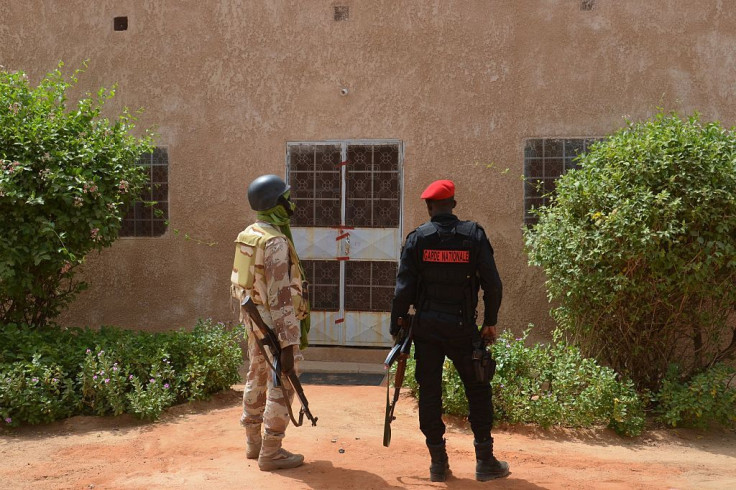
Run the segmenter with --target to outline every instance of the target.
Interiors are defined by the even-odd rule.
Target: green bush
[[[67,80],[58,68],[44,77],[36,88],[31,87],[25,73],[0,70],[0,216],[0,295],[0,324],[7,323],[42,326],[57,315],[85,285],[74,279],[74,272],[89,252],[110,246],[116,238],[128,206],[136,200],[145,178],[141,166],[135,165],[140,155],[151,149],[150,137],[137,138],[129,134],[133,128],[134,117],[126,111],[112,121],[100,116],[105,103],[114,96],[114,90],[101,89],[94,95],[88,94],[71,107],[67,105],[67,93],[77,89],[77,71]]]
[[[164,409],[174,404],[177,398],[175,381],[176,376],[169,360],[164,357],[151,367],[150,378],[143,381],[132,375],[130,377],[133,389],[127,396],[130,406],[130,411],[136,416],[143,419],[154,420],[158,418]]]
[[[156,419],[166,407],[176,403],[207,398],[211,394],[228,388],[240,380],[239,369],[243,361],[240,343],[243,333],[242,326],[232,329],[208,319],[198,321],[194,329],[162,333],[149,333],[106,327],[99,330],[83,329],[62,329],[54,327],[32,328],[9,324],[5,329],[7,342],[0,343],[0,415],[7,425],[33,424],[47,422],[78,414],[115,415],[127,412],[144,419]]]
[[[87,349],[85,359],[78,377],[78,382],[81,387],[83,402],[95,415],[105,415],[109,414],[118,415],[126,411],[125,393],[128,382],[124,369],[112,358],[110,354],[98,347],[93,350]]]
[[[672,365],[656,398],[658,403],[657,412],[663,422],[673,427],[679,426],[683,427],[706,428],[713,425],[720,425],[726,427],[736,427],[736,388],[733,383],[736,378],[736,368],[721,363],[693,377],[688,381],[683,383],[680,379],[679,369],[676,365]]]
[[[550,206],[539,209],[539,223],[524,234],[531,264],[543,267],[549,296],[557,306],[552,312],[559,325],[586,356],[593,357],[634,380],[637,386],[657,392],[670,363],[679,362],[684,380],[717,362],[735,358],[736,334],[728,320],[736,305],[736,156],[736,134],[715,123],[701,124],[696,116],[685,120],[675,115],[660,114],[647,122],[633,123],[596,145],[578,160],[580,168],[561,176]]]
[[[75,392],[73,379],[56,364],[44,365],[36,355],[30,361],[19,361],[12,364],[0,364],[0,416],[2,420],[1,425],[17,426],[23,423],[34,424],[44,423],[73,415],[80,405],[80,396]]]
[[[549,345],[538,344],[532,347],[525,346],[528,331],[520,338],[515,339],[510,331],[505,331],[491,349],[497,364],[496,374],[492,381],[495,422],[536,423],[543,427],[556,425],[574,427],[609,426],[621,435],[634,436],[641,433],[645,425],[644,403],[630,380],[621,380],[612,369],[598,365],[593,359],[583,357],[578,349],[565,344],[558,334],[555,342]],[[450,360],[446,360],[443,373],[443,412],[467,417],[468,406],[462,383]],[[405,380],[414,395],[418,395],[418,387],[414,376],[415,362],[410,359]]]

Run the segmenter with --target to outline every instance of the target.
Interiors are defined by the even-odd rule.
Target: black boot
[[[431,458],[430,475],[430,480],[433,482],[444,482],[451,473],[449,467],[448,457],[446,451],[445,439],[440,444],[433,444],[427,443]]]
[[[481,481],[488,481],[493,479],[505,477],[509,474],[509,466],[507,462],[497,460],[493,455],[493,440],[492,438],[487,441],[480,443],[474,441],[476,456],[476,480]]]

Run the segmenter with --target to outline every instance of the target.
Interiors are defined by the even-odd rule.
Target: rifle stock
[[[251,319],[263,337],[256,336],[256,340],[267,362],[273,371],[275,380],[274,386],[283,385],[284,379],[287,380],[301,404],[298,422],[295,418],[292,412],[290,404],[287,401],[287,408],[291,419],[295,426],[302,426],[304,415],[311,421],[312,426],[316,426],[318,418],[313,416],[309,409],[308,402],[303,390],[302,386],[296,373],[292,371],[288,374],[281,372],[280,360],[281,350],[280,344],[276,335],[270,327],[263,320],[255,304],[250,296],[246,296],[241,302],[241,306]],[[269,363],[265,350],[265,346],[269,347],[274,364]]]

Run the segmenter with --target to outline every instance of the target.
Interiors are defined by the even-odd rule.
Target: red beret
[[[438,180],[431,183],[424,191],[421,195],[421,199],[434,200],[441,200],[453,197],[455,192],[455,186],[453,182],[449,180]]]

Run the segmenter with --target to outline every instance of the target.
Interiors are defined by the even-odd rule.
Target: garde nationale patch
[[[423,253],[423,262],[430,262],[453,263],[470,263],[470,252],[463,250],[436,250],[426,249]]]

